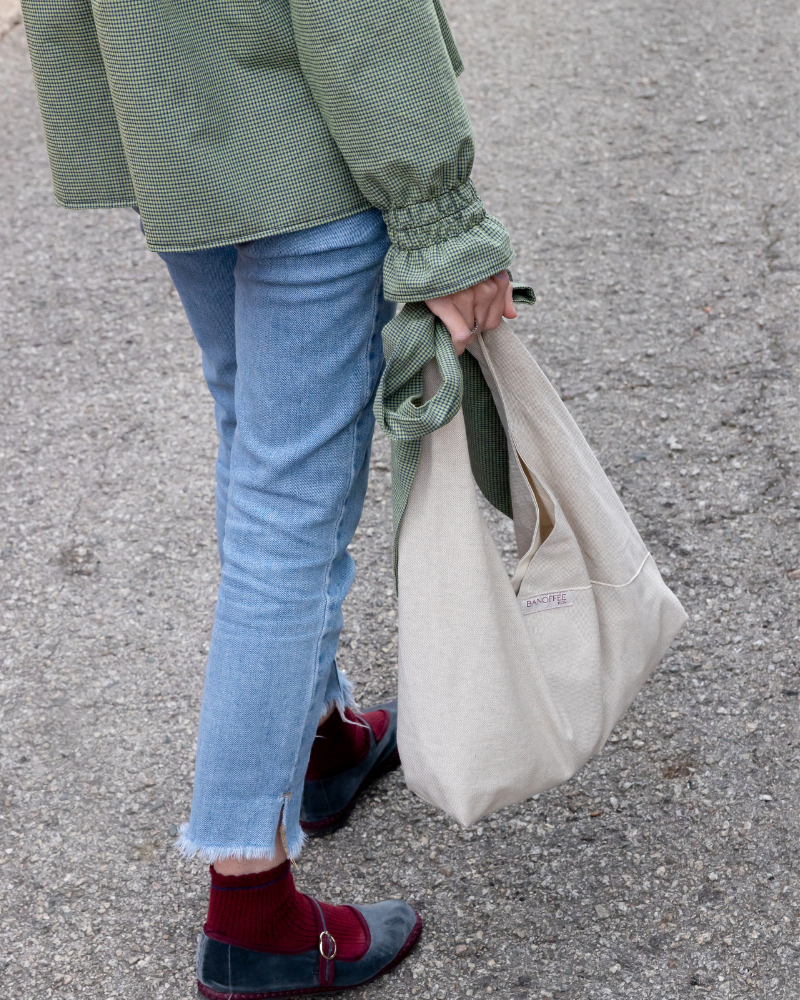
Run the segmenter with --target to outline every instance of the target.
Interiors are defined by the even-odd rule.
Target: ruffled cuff
[[[383,213],[391,243],[384,265],[384,294],[387,299],[400,302],[414,302],[455,293],[510,267],[514,254],[508,233],[500,221],[486,214],[483,204],[472,182],[468,181],[436,199],[402,208],[387,210]]]

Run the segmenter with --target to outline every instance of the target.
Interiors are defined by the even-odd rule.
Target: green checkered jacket
[[[186,251],[242,242],[344,218],[372,206],[382,209],[392,243],[385,264],[385,296],[396,301],[418,301],[460,290],[509,266],[514,254],[502,223],[487,215],[470,179],[474,148],[471,126],[455,77],[462,66],[439,0],[122,0],[23,0],[23,12],[56,193],[59,203],[72,208],[138,205],[149,247],[158,251]]]

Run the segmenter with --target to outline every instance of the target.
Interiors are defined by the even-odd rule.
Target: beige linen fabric
[[[463,414],[422,439],[420,461],[399,533],[399,748],[409,788],[466,825],[497,809],[564,782],[597,753],[686,620],[684,609],[669,589],[594,454],[553,387],[506,324],[479,338],[471,351],[480,364],[507,431],[519,566],[510,580],[478,506],[471,470]],[[439,379],[434,360],[425,367],[425,398],[435,392]]]

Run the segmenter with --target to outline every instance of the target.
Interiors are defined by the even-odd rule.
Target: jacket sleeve
[[[507,231],[497,219],[487,215],[470,177],[474,155],[474,140],[468,114],[455,77],[461,65],[437,0],[289,0],[302,71],[329,129],[367,201],[382,210],[391,242],[384,266],[384,293],[388,299],[404,302],[418,301],[459,291],[510,266],[514,256]]]

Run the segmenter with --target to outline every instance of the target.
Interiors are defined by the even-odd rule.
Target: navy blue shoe
[[[399,765],[400,760],[397,748],[397,700],[372,707],[369,712],[382,710],[389,715],[389,723],[380,740],[376,741],[374,732],[369,728],[370,745],[366,756],[356,765],[330,777],[305,781],[299,824],[308,836],[323,836],[333,833],[345,825],[360,793],[380,776]]]
[[[198,992],[208,1000],[268,1000],[281,997],[337,992],[365,984],[388,972],[409,954],[419,939],[423,924],[418,913],[402,900],[389,900],[377,904],[353,906],[361,915],[369,930],[369,945],[364,955],[356,961],[336,961],[336,941],[327,930],[322,908],[315,906],[319,936],[319,947],[296,954],[281,954],[255,951],[216,941],[201,931],[197,955]]]

